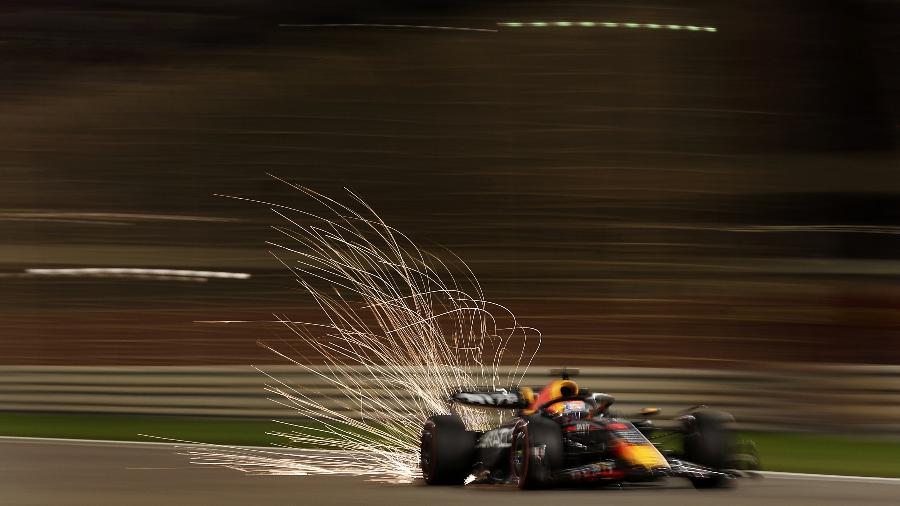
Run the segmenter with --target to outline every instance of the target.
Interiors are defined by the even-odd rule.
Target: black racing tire
[[[734,419],[727,413],[715,411],[700,411],[691,413],[691,417],[685,420],[683,428],[684,432],[683,447],[685,460],[689,462],[717,470],[724,468],[732,452],[734,435],[728,424]],[[692,478],[691,481],[697,489],[721,488],[729,486],[733,480],[720,476],[708,478]]]
[[[420,442],[420,466],[425,482],[430,485],[461,485],[470,474],[473,463],[477,433],[467,431],[461,418],[457,415],[436,415],[429,418],[423,426]]]
[[[535,489],[546,488],[552,485],[554,473],[562,467],[563,459],[563,448],[561,426],[557,423],[538,414],[521,420],[514,428],[511,439],[510,458],[510,471],[511,481],[521,489]]]

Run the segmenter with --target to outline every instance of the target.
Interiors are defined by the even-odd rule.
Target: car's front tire
[[[457,415],[436,415],[429,418],[423,426],[420,442],[420,466],[425,482],[430,485],[461,485],[470,474],[474,458],[477,433],[467,431],[461,418]]]
[[[693,413],[684,422],[684,437],[683,441],[684,457],[687,461],[716,470],[722,469],[728,461],[733,447],[733,434],[727,423],[734,421],[730,414],[716,411],[699,411]],[[714,477],[702,478],[692,478],[691,481],[695,488],[701,489],[722,488],[730,486],[734,480],[718,475]]]

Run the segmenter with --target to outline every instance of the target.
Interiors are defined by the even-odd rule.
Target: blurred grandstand
[[[319,314],[264,248],[272,219],[266,207],[215,197],[230,194],[303,206],[297,195],[267,177],[268,172],[332,195],[347,186],[373,204],[387,221],[439,255],[445,246],[470,263],[489,298],[512,308],[527,323],[545,332],[541,363],[727,367],[755,362],[894,363],[900,362],[900,185],[897,138],[900,98],[897,2],[663,2],[618,4],[586,1],[559,6],[552,2],[161,2],[113,0],[84,6],[66,1],[5,2],[0,15],[0,165],[0,360],[3,364],[220,365],[276,361],[254,342],[284,335],[278,324],[209,324],[208,320],[269,320],[273,311],[314,322]],[[589,20],[713,26],[717,32],[551,26],[480,32],[392,29],[278,27],[284,23],[378,23],[497,28],[497,21]],[[27,269],[89,267],[248,272],[250,279],[113,276],[36,275]]]

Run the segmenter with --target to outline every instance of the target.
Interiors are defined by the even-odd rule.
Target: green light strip
[[[496,26],[507,28],[517,28],[574,27],[589,28],[598,27],[615,28],[619,27],[630,28],[656,29],[696,31],[717,32],[717,28],[709,26],[679,25],[675,24],[638,23],[628,22],[606,22],[584,21],[534,21],[530,22],[499,22]]]

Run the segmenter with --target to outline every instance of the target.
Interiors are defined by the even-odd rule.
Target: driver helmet
[[[591,407],[583,400],[568,400],[554,403],[546,408],[546,412],[555,419],[563,423],[566,423],[591,417]]]

